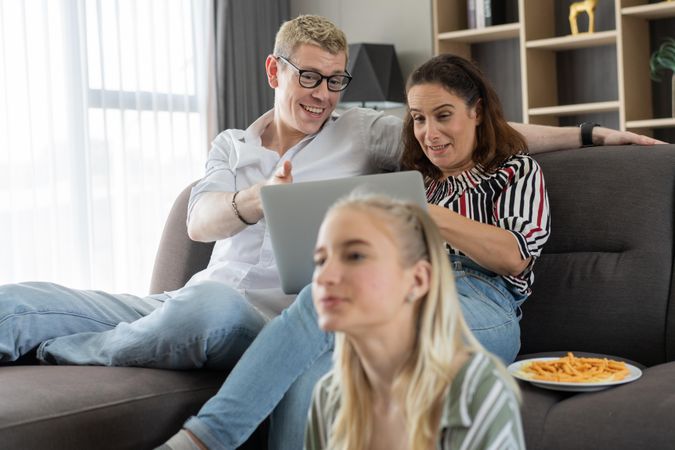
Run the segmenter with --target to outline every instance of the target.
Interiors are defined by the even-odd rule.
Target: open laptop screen
[[[280,185],[266,186],[261,189],[261,196],[265,218],[272,241],[272,245],[284,292],[288,294],[296,294],[311,281],[314,268],[313,256],[317,235],[325,213],[334,202],[357,189],[361,192],[384,194],[391,197],[416,203],[426,208],[426,198],[422,175],[416,171],[398,172]]]

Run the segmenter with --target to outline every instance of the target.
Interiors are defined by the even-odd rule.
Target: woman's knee
[[[473,334],[485,349],[499,357],[507,365],[514,361],[520,349],[520,329],[518,320],[513,320],[492,328],[486,329],[476,329],[472,330]]]
[[[283,312],[290,315],[297,316],[299,320],[316,323],[318,322],[318,317],[313,302],[311,286],[310,284],[301,290],[293,304],[286,310]]]

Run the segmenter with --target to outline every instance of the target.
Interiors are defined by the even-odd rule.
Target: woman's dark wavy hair
[[[412,87],[423,84],[439,84],[451,93],[463,99],[468,108],[474,107],[481,101],[481,120],[476,130],[477,145],[472,156],[474,162],[488,172],[494,172],[500,164],[513,155],[527,152],[527,145],[524,137],[509,125],[503,115],[501,104],[497,95],[490,83],[475,64],[459,56],[448,54],[443,54],[432,58],[414,71],[407,80],[406,94]],[[403,128],[402,137],[404,148],[401,161],[401,165],[404,170],[417,170],[427,177],[434,179],[443,179],[443,173],[426,156],[414,134],[414,123],[408,105],[408,109]]]

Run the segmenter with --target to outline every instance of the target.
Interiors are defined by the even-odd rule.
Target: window
[[[52,281],[74,287],[145,294],[164,221],[174,199],[183,187],[202,175],[209,138],[207,134],[208,60],[209,38],[206,34],[209,12],[206,0],[160,0],[139,2],[132,0],[0,0],[0,249],[0,283],[34,280]]]

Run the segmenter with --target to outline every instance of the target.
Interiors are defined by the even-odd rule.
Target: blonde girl
[[[310,410],[305,445],[306,450],[325,449],[337,450],[394,449],[525,448],[518,407],[517,387],[497,359],[486,353],[467,327],[462,315],[444,243],[435,224],[426,212],[417,206],[381,197],[353,196],[335,205],[326,216],[317,241],[312,292],[322,330],[337,332],[333,369],[317,385]]]

